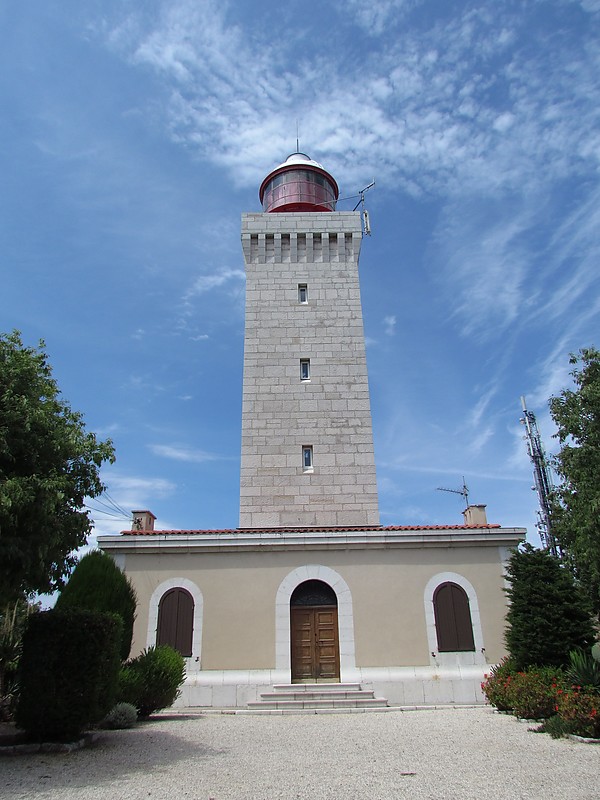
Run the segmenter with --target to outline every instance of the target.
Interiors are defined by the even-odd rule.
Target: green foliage
[[[55,609],[78,608],[115,613],[119,615],[123,622],[123,637],[120,650],[121,659],[125,660],[129,655],[131,645],[136,607],[136,595],[130,581],[110,556],[99,550],[88,553],[81,558],[56,603]]]
[[[98,472],[102,462],[115,460],[111,441],[102,442],[86,430],[81,414],[72,410],[61,396],[41,341],[37,349],[25,347],[18,332],[6,335],[0,335],[0,533],[0,606],[33,592],[46,593],[61,587],[65,576],[74,564],[72,552],[84,544],[92,526],[87,513],[83,508],[84,497],[95,497],[104,490]]]
[[[570,733],[589,738],[600,738],[600,694],[587,691],[582,691],[576,688],[570,690],[558,692],[556,710],[563,724],[564,733]]]
[[[122,667],[119,678],[118,700],[130,703],[136,707],[141,718],[145,718],[157,710],[171,706],[180,693],[179,689],[185,680],[185,663],[183,657],[175,650],[166,644],[156,647],[151,647],[144,651],[136,658],[129,661]]]
[[[580,686],[595,691],[600,692],[600,663],[594,659],[592,653],[584,650],[572,650],[569,655],[570,663],[566,673],[570,681],[573,685]]]
[[[554,714],[556,709],[556,697],[559,689],[565,689],[567,685],[565,676],[561,669],[550,667],[533,667],[527,670],[516,670],[510,659],[506,658],[492,669],[491,673],[481,685],[488,702],[499,710],[512,712],[515,716],[526,719],[544,719]]]
[[[513,664],[509,658],[505,657],[499,664],[491,668],[490,674],[485,676],[485,680],[481,683],[481,688],[489,703],[501,711],[511,711],[513,707],[513,701],[511,691],[512,678],[516,671]]]
[[[122,633],[122,623],[118,616],[99,612],[72,609],[63,611],[51,610],[30,616],[23,640],[23,649],[19,669],[20,694],[16,717],[16,724],[36,740],[72,740],[88,727],[100,721],[114,705],[120,661],[118,651]]]
[[[38,606],[29,603],[26,598],[22,597],[6,605],[0,610],[0,700],[6,697],[14,692],[17,667],[22,647],[22,638],[29,614],[38,610]]]
[[[557,712],[554,715],[544,720],[541,726],[534,731],[548,733],[552,738],[557,739],[561,738],[570,733],[573,733],[573,726],[565,721]]]
[[[561,666],[568,663],[570,651],[577,648],[589,648],[594,640],[589,606],[576,585],[569,571],[563,568],[558,560],[545,550],[537,550],[527,544],[520,550],[513,551],[507,566],[507,579],[510,585],[507,593],[510,603],[506,618],[507,626],[504,639],[516,670],[522,670],[530,666]]]
[[[571,373],[575,388],[565,390],[549,400],[550,412],[558,430],[556,435],[561,445],[560,451],[554,460],[554,468],[560,479],[560,484],[554,493],[552,512],[553,531],[569,565],[589,596],[595,613],[600,614],[600,351],[594,348],[587,348],[570,356],[570,363],[575,367]]]
[[[101,722],[99,727],[106,729],[127,729],[133,727],[137,720],[137,709],[129,703],[122,702],[116,704]]]
[[[566,687],[564,675],[560,669],[545,667],[541,667],[518,672],[513,675],[510,684],[510,695],[513,713],[517,717],[525,719],[545,719],[553,715],[556,710],[556,699],[558,690]]]

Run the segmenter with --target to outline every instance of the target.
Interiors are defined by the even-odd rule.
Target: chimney
[[[469,505],[463,512],[465,525],[470,526],[487,526],[486,505]]]
[[[133,515],[131,530],[142,531],[154,531],[154,523],[156,519],[155,515],[150,510],[142,510],[140,511],[132,511],[132,517]]]

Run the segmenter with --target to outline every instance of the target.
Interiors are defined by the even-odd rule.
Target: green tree
[[[57,610],[76,608],[115,613],[123,620],[123,632],[120,651],[121,660],[126,660],[130,653],[136,607],[136,598],[135,591],[128,578],[109,555],[98,549],[88,553],[81,558],[66,585],[59,596],[55,606]]]
[[[66,576],[76,561],[72,552],[84,544],[91,529],[91,521],[83,506],[85,498],[98,496],[104,489],[99,474],[101,463],[114,460],[113,443],[99,441],[94,434],[86,431],[81,414],[72,410],[62,397],[49,365],[43,341],[37,348],[24,347],[19,332],[0,335],[0,607],[24,594],[47,593],[61,587]]]
[[[556,435],[562,447],[552,463],[560,481],[554,493],[552,514],[553,532],[565,556],[565,560],[589,596],[596,614],[600,614],[600,351],[593,348],[587,348],[570,356],[574,388],[565,390],[549,400],[550,412],[558,430]]]
[[[22,596],[13,602],[8,604],[0,609],[0,701],[13,690],[19,658],[21,654],[23,632],[27,623],[29,615],[39,611],[39,604],[30,604],[26,597]],[[0,709],[0,720],[3,714]]]
[[[518,670],[531,666],[562,666],[569,663],[569,652],[578,647],[589,648],[594,640],[591,618],[591,611],[587,599],[576,584],[570,572],[563,567],[558,559],[545,550],[537,550],[527,543],[522,550],[514,550],[507,565],[508,595],[510,603],[506,618],[505,641],[514,667]]]

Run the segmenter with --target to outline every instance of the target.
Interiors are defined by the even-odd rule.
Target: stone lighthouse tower
[[[321,165],[303,153],[295,153],[266,176],[259,191],[263,212],[242,215],[242,241],[247,277],[242,425],[240,528],[379,526],[379,519],[372,430],[358,270],[362,232],[359,212],[336,212],[337,182]]]

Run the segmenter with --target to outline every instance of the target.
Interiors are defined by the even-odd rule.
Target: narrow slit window
[[[302,454],[303,470],[309,470],[313,468],[313,446],[304,445],[302,449]]]
[[[303,283],[298,285],[298,302],[302,304],[308,304],[308,288],[307,284]]]
[[[303,381],[310,381],[310,359],[300,359],[300,379]]]

